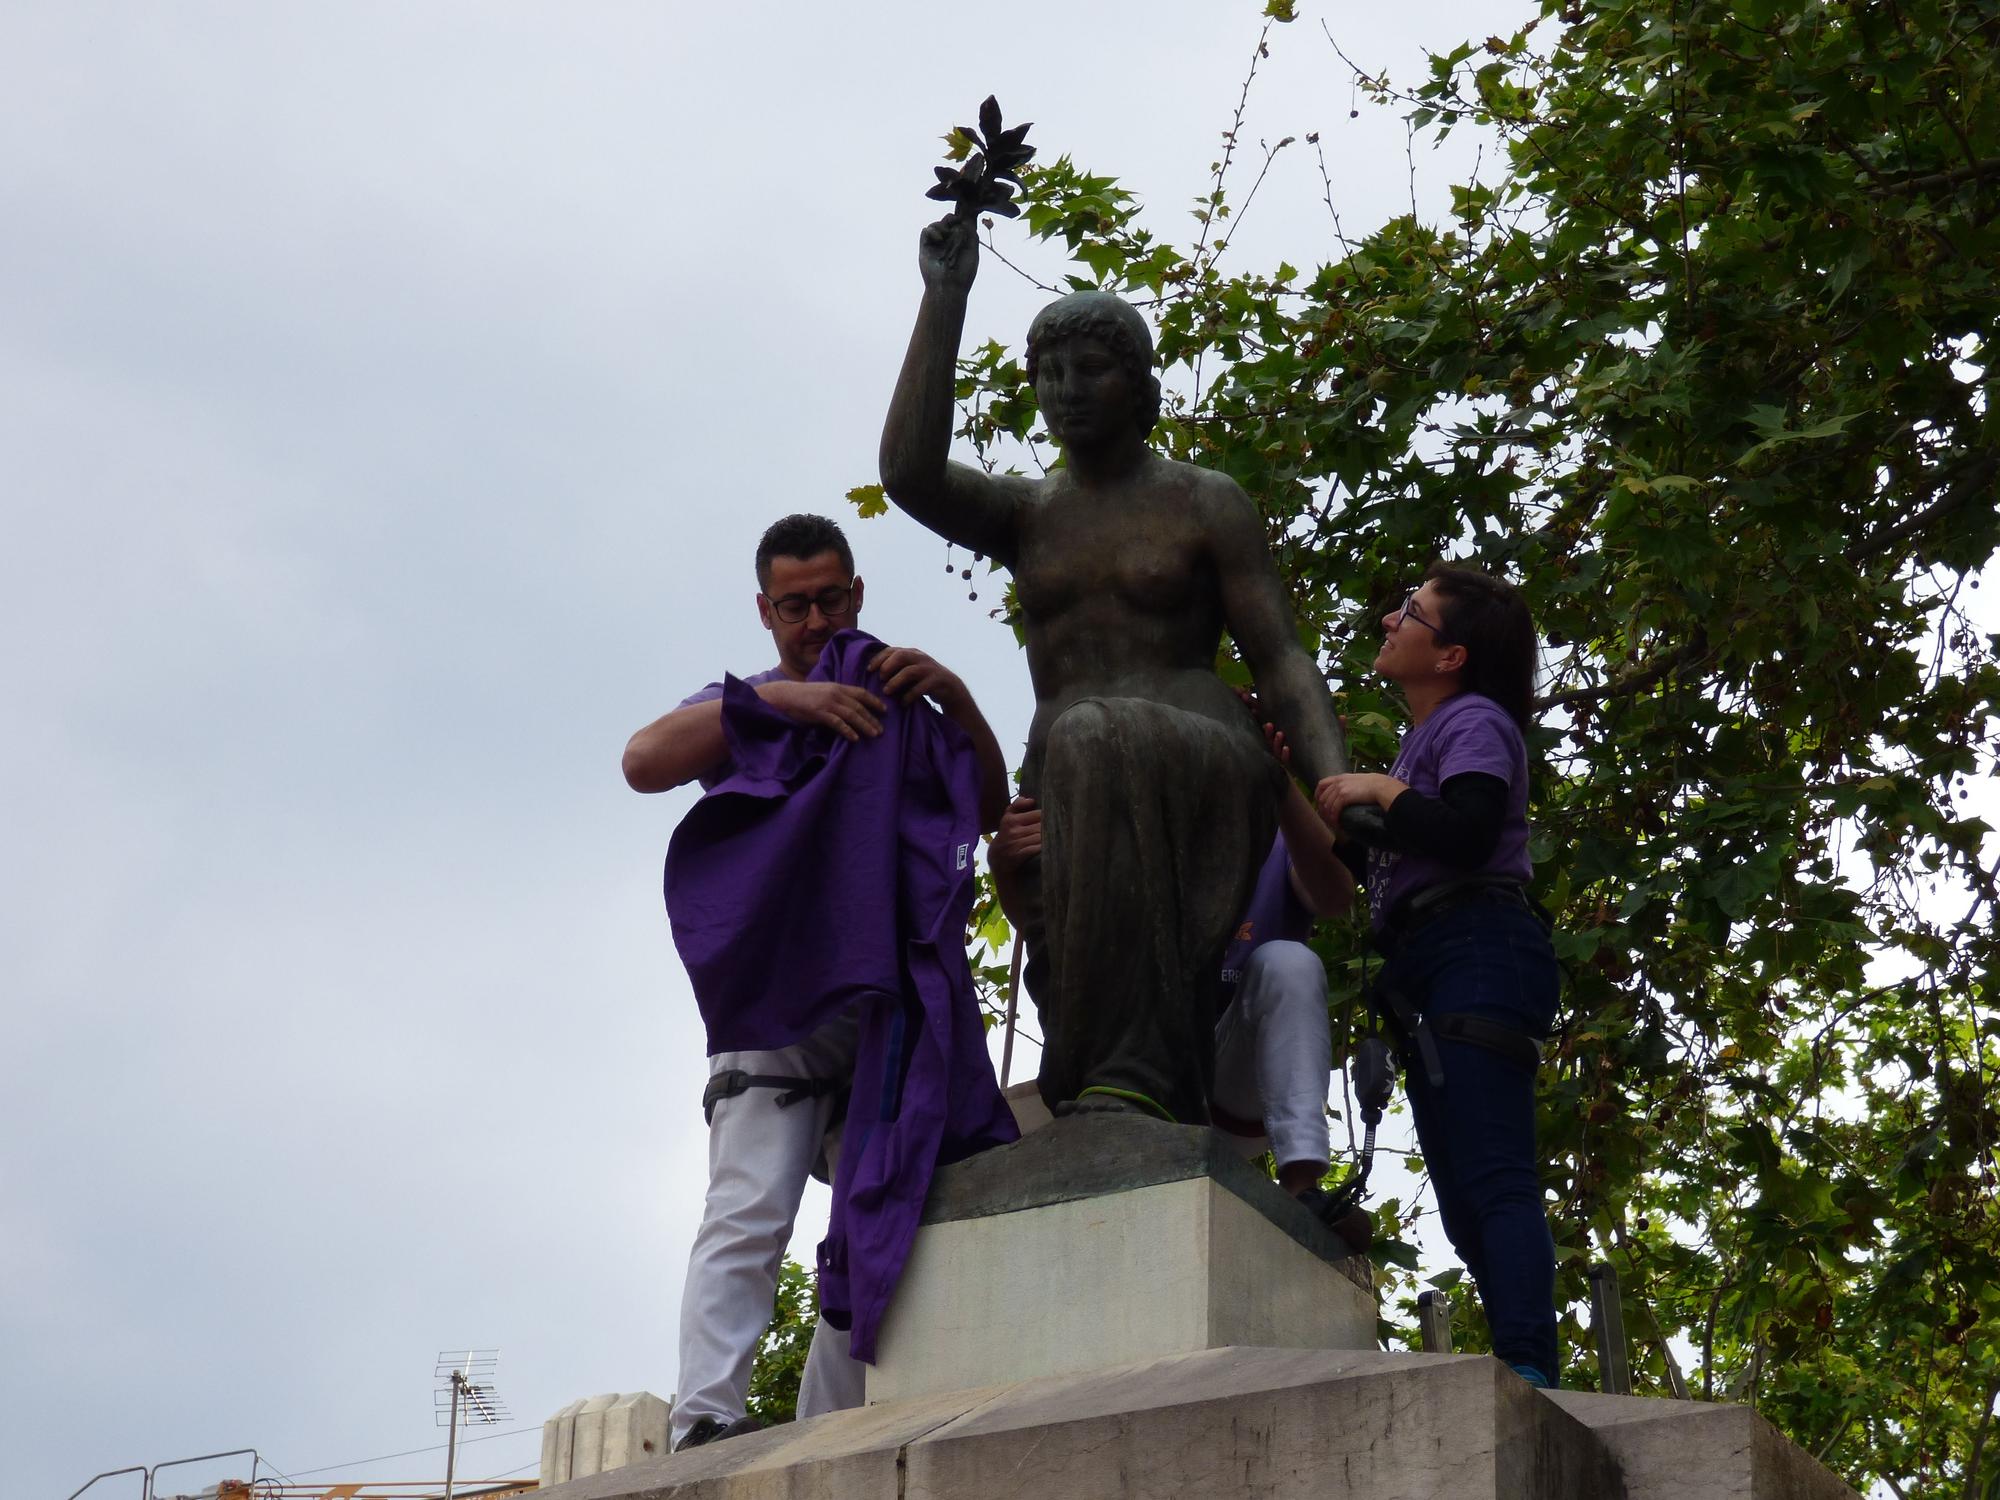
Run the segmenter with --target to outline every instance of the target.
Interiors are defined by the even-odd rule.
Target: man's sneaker
[[[711,1417],[701,1417],[695,1422],[673,1449],[677,1452],[704,1445],[719,1437],[724,1431],[724,1424]]]
[[[766,1424],[756,1417],[745,1415],[725,1425],[712,1417],[699,1418],[675,1447],[675,1452],[705,1445],[709,1443],[762,1430]]]

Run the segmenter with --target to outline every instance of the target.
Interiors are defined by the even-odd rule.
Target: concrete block
[[[1854,1491],[1746,1406],[1560,1391],[1541,1394],[1588,1427],[1620,1469],[1626,1500],[1858,1500]]]
[[[606,1394],[570,1403],[544,1423],[540,1482],[543,1487],[668,1455],[671,1406],[647,1391],[627,1394]]]
[[[540,1467],[540,1484],[544,1488],[571,1476],[575,1416],[583,1407],[586,1398],[580,1398],[562,1408],[543,1424]]]
[[[1058,1120],[1014,1144],[940,1171],[881,1333],[866,1385],[871,1404],[1229,1346],[1370,1349],[1375,1346],[1376,1308],[1369,1265],[1206,1129],[1174,1126],[1136,1117],[1094,1115]]]
[[[1367,1350],[1375,1345],[1376,1309],[1373,1297],[1205,1176],[920,1229],[878,1340],[878,1360],[866,1377],[869,1403],[902,1400],[914,1395],[1067,1373],[1234,1345]]]

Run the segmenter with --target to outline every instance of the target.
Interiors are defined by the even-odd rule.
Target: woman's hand
[[[1011,876],[1030,859],[1040,854],[1042,815],[1036,800],[1024,796],[1014,800],[1003,815],[988,848],[988,866],[996,879]]]
[[[1314,801],[1322,819],[1331,829],[1339,830],[1341,813],[1350,806],[1376,806],[1386,812],[1395,798],[1408,789],[1405,784],[1390,776],[1373,773],[1348,773],[1324,778],[1316,789]]]

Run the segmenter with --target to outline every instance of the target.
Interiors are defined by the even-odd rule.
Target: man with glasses
[[[822,1026],[791,1047],[713,1054],[704,1105],[709,1117],[709,1184],[702,1221],[691,1250],[681,1312],[679,1381],[672,1419],[674,1448],[698,1445],[757,1426],[743,1414],[756,1346],[771,1316],[776,1278],[803,1193],[854,1070],[859,1027],[851,1011]],[[963,681],[926,654],[908,647],[885,648],[869,664],[874,687],[808,679],[835,634],[855,626],[865,594],[847,541],[835,522],[800,513],[767,529],[756,551],[759,615],[777,647],[777,665],[741,680],[768,706],[799,724],[823,726],[856,743],[881,736],[888,698],[910,705],[925,696],[968,734],[979,763],[981,828],[995,827],[1007,799],[1006,763],[995,739]],[[724,684],[713,682],[631,737],[622,762],[627,781],[637,792],[663,791],[694,780],[711,789],[733,771],[723,717]],[[800,1418],[861,1404],[863,1369],[847,1352],[847,1336],[822,1321],[816,1330],[798,1399]]]

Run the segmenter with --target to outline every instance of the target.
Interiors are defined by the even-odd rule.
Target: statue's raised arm
[[[1164,456],[1150,445],[1162,401],[1150,326],[1140,311],[1105,289],[1076,290],[1042,309],[1028,327],[1022,355],[1042,421],[1063,457],[1040,478],[998,477],[951,462],[958,347],[979,255],[978,216],[1013,207],[992,179],[1021,164],[1023,127],[1004,132],[991,100],[981,112],[980,151],[958,174],[942,167],[932,196],[957,198],[960,211],[921,233],[922,302],[881,441],[881,478],[891,500],[932,530],[995,558],[1010,571],[1035,704],[1022,766],[1022,790],[1040,809],[1043,849],[1015,872],[1028,985],[1045,1024],[1040,1089],[1051,1108],[1135,1109],[1186,1122],[1207,1120],[1222,957],[1271,853],[1285,773],[1214,664],[1225,630],[1234,636],[1301,772],[1314,781],[1346,768],[1342,738],[1325,681],[1302,646],[1254,504],[1229,477]]]
[[[917,319],[890,404],[879,450],[880,475],[888,498],[923,525],[950,540],[1012,566],[1017,548],[1016,508],[1028,492],[1028,482],[990,474],[948,459],[954,423],[956,366],[969,292],[978,266],[977,219],[955,214],[926,227],[920,236],[918,260],[925,287]]]

